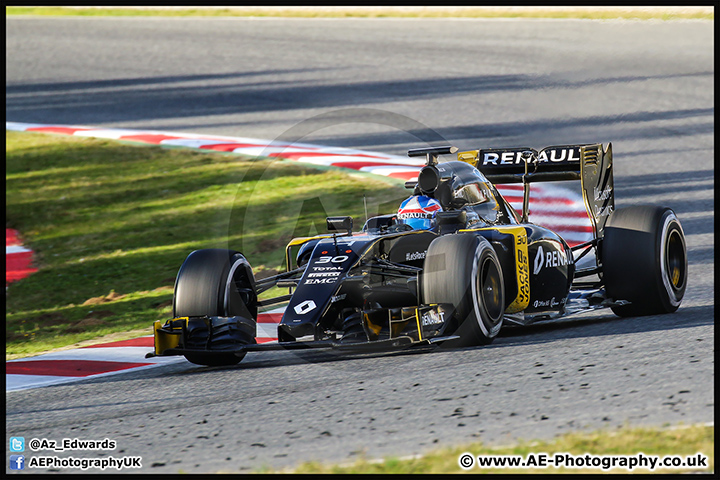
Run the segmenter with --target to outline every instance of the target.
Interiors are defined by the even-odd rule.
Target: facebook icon
[[[25,457],[22,455],[11,455],[10,458],[10,469],[13,470],[22,470],[24,469],[24,465]]]

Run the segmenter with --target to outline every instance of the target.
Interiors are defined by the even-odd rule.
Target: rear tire
[[[429,246],[425,260],[422,278],[422,298],[424,304],[450,303],[455,306],[454,317],[458,325],[454,333],[459,339],[448,343],[448,345],[461,347],[490,344],[501,330],[505,305],[503,275],[498,257],[492,246],[485,238],[471,234],[451,234],[435,239]]]
[[[688,269],[685,237],[681,225],[674,212],[667,207],[643,206],[633,206],[616,210],[611,215],[606,225],[601,250],[602,254],[603,274],[607,296],[613,299],[631,301],[629,305],[612,307],[613,312],[620,317],[651,315],[675,312],[678,308],[686,290]]]
[[[213,352],[185,354],[186,359],[195,364],[212,366],[233,365],[241,361],[244,355],[239,356],[229,353],[222,353],[221,350],[235,348],[240,345],[255,343],[255,335],[257,312],[257,299],[255,291],[255,282],[251,267],[243,255],[238,252],[222,249],[205,249],[192,252],[186,259],[179,271],[176,279],[173,303],[173,317],[232,317],[209,321],[209,325],[200,319],[191,319],[188,326],[186,348],[207,348]]]

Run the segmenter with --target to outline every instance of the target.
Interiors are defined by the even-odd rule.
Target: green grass
[[[99,16],[228,16],[251,17],[356,18],[449,18],[453,17],[472,18],[571,18],[603,20],[616,19],[647,20],[714,19],[713,7],[658,7],[644,8],[640,7],[622,8],[574,7],[551,8],[463,7],[428,8],[408,7],[335,7],[331,8],[313,7],[302,8],[288,7],[249,7],[203,8],[185,7],[172,9],[119,7],[112,8],[54,7],[6,7],[6,15]]]
[[[357,230],[364,220],[363,195],[367,196],[370,214],[398,203],[408,194],[398,183],[365,175],[344,173],[337,169],[319,169],[288,161],[247,159],[234,155],[125,144],[114,141],[7,131],[6,136],[6,226],[21,231],[25,244],[34,250],[37,272],[24,280],[11,284],[6,295],[6,359],[41,352],[112,334],[142,330],[150,334],[153,321],[170,317],[174,276],[187,255],[197,248],[231,248],[245,253],[259,277],[284,269],[284,247],[292,237],[325,233],[325,215],[353,215]]]
[[[395,474],[432,473],[436,474],[451,473],[605,473],[601,469],[543,468],[483,468],[475,467],[464,471],[458,464],[459,456],[467,452],[476,457],[480,455],[518,455],[527,460],[529,454],[545,453],[551,456],[556,453],[568,453],[579,456],[589,453],[596,456],[607,455],[652,455],[661,457],[669,455],[690,456],[701,453],[708,457],[708,468],[694,468],[653,470],[651,473],[714,472],[714,426],[690,426],[686,428],[663,429],[639,427],[625,427],[610,431],[606,430],[589,433],[570,433],[549,441],[522,441],[507,447],[491,447],[478,443],[457,447],[439,449],[411,459],[387,458],[376,461],[361,459],[351,464],[342,465],[324,464],[316,462],[304,463],[297,467],[283,472],[303,473],[345,474],[350,473]],[[609,473],[650,473],[649,469],[637,468],[630,471],[617,467]],[[264,468],[261,473],[278,473]]]

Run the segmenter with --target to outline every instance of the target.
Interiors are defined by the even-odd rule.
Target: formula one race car
[[[688,267],[684,232],[673,210],[664,207],[637,206],[615,209],[611,145],[590,144],[547,147],[539,151],[529,148],[489,149],[458,152],[456,147],[435,147],[408,151],[408,155],[427,158],[416,180],[405,185],[414,192],[396,213],[369,218],[360,232],[353,233],[352,217],[327,217],[328,234],[293,239],[286,248],[287,272],[256,282],[249,262],[239,251],[210,249],[193,251],[181,266],[175,282],[172,320],[154,323],[155,351],[147,356],[184,355],[190,362],[202,365],[232,365],[240,361],[248,351],[279,349],[330,348],[346,351],[368,351],[442,345],[464,347],[491,343],[505,322],[523,325],[606,307],[621,317],[670,313],[678,309],[686,288]],[[579,180],[594,234],[592,240],[572,247],[557,233],[528,221],[529,187],[531,182]],[[278,342],[258,344],[255,339],[258,308],[288,303],[277,329]],[[493,183],[522,183],[525,191],[521,217],[498,192]],[[257,296],[272,287],[289,288],[290,294],[260,301]],[[588,267],[580,268],[581,259],[592,251],[595,257]],[[456,153],[457,160],[438,163],[438,156]]]

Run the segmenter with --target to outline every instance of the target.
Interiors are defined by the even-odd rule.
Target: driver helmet
[[[424,195],[414,195],[403,201],[398,210],[397,219],[398,223],[407,225],[416,230],[420,230],[431,229],[434,225],[434,218],[437,212],[442,211],[442,207],[437,200]]]

